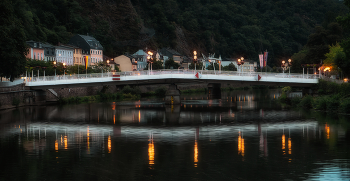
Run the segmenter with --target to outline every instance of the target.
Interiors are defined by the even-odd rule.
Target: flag
[[[266,50],[264,53],[264,67],[268,66],[267,65],[267,61],[268,53]]]
[[[88,65],[88,56],[84,56],[85,64],[85,69],[87,69]]]
[[[264,54],[259,54],[260,66],[261,69],[264,65],[263,64],[264,59],[263,61]]]

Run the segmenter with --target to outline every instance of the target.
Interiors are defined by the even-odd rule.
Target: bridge
[[[96,74],[76,74],[53,76],[25,77],[25,86],[33,90],[40,89],[64,88],[93,86],[116,85],[136,85],[159,84],[176,84],[191,83],[189,84],[200,83],[214,84],[225,83],[236,83],[243,86],[260,85],[289,86],[310,87],[318,83],[320,75],[314,74],[299,74],[277,73],[255,72],[218,71],[213,71],[207,70],[203,71],[183,70],[159,70],[155,71],[144,71],[122,72],[94,73]]]

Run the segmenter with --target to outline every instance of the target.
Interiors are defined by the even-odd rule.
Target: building
[[[47,43],[43,43],[42,46],[44,49],[44,56],[45,56],[44,60],[47,61],[54,61],[56,60],[56,56],[55,51],[56,53],[55,48],[56,47],[52,45]]]
[[[69,44],[80,48],[81,50],[81,55],[83,56],[82,59],[84,56],[88,56],[88,66],[94,65],[103,61],[103,48],[99,41],[94,38],[94,37],[82,35],[77,34],[70,39]],[[80,59],[78,59],[78,62],[80,62]],[[75,57],[78,58],[80,57]]]
[[[125,56],[126,55],[122,55],[114,58],[114,63],[119,64],[119,66],[118,66],[120,71],[123,72],[137,70],[137,64],[136,62],[132,62],[129,57]]]
[[[135,60],[137,63],[137,69],[138,71],[141,70],[145,69],[147,66],[148,65],[147,60],[148,54],[143,50],[141,49],[139,50],[133,54],[132,55],[135,59]]]
[[[43,49],[42,44],[41,42],[37,42],[32,40],[31,41],[27,41],[26,44],[28,45],[29,49],[29,51],[27,55],[26,54],[26,58],[38,60],[44,60],[45,58],[44,47]]]
[[[58,45],[60,46],[55,46],[56,54],[56,61],[59,63],[65,63],[67,65],[73,65],[73,56],[74,48],[72,46],[62,45]]]
[[[168,58],[166,59],[172,58],[174,61],[175,62],[179,64],[180,65],[182,64],[183,60],[183,56],[181,54],[174,50],[169,48],[164,48],[160,50],[160,52],[161,56],[166,57]],[[166,61],[164,57],[164,65]]]

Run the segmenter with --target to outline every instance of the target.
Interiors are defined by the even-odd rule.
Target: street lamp
[[[65,78],[65,71],[66,67],[64,66],[67,64],[63,63],[64,75],[64,80]]]
[[[288,62],[289,70],[289,78],[290,76],[291,61],[293,60],[289,59],[288,60],[289,64]]]
[[[153,53],[150,51],[148,51],[149,56],[148,60],[149,58],[151,65],[151,73],[152,71],[152,63],[153,63],[152,59]]]
[[[39,81],[39,72],[40,66],[36,66],[37,72],[38,72],[37,81]]]
[[[241,72],[243,72],[243,67],[242,67],[244,63],[244,57],[240,57],[242,58],[238,59],[238,62],[237,64],[240,68],[241,66]]]
[[[194,56],[194,60],[195,70],[196,73],[196,69],[197,57],[197,52],[195,51],[193,52]]]
[[[56,78],[56,70],[57,66],[56,65],[56,61],[53,62],[54,66],[53,66],[55,70],[55,80]]]
[[[109,64],[109,60],[107,60],[107,75],[109,78],[109,69],[108,71]]]

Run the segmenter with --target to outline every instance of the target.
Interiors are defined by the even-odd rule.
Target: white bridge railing
[[[26,86],[34,86],[58,84],[90,83],[97,82],[107,82],[112,81],[113,75],[120,75],[120,81],[140,80],[151,79],[177,78],[194,79],[198,79],[194,76],[196,72],[202,73],[202,79],[219,80],[239,80],[254,81],[254,78],[258,75],[262,77],[261,81],[277,82],[281,82],[282,78],[284,82],[307,83],[317,83],[320,76],[319,74],[311,74],[281,73],[259,72],[248,72],[226,71],[200,70],[195,71],[193,70],[171,70],[168,69],[164,70],[155,70],[151,71],[147,70],[143,71],[117,72],[100,73],[82,74],[74,74],[51,76],[45,76],[27,77],[25,78]]]

